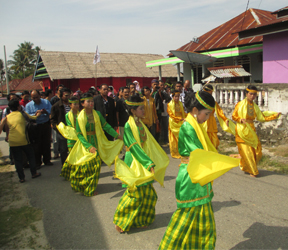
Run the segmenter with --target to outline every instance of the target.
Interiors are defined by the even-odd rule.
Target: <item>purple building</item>
[[[272,13],[276,15],[277,19],[270,22],[263,25],[259,25],[251,29],[243,30],[239,32],[239,40],[244,39],[255,36],[262,35],[263,37],[263,83],[288,83],[288,6]]]

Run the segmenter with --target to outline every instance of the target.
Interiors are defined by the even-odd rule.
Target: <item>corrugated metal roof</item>
[[[276,16],[268,11],[256,9],[249,9],[245,12],[244,12],[223,24],[215,28],[210,31],[199,37],[199,43],[190,42],[177,49],[181,51],[199,52],[222,49],[232,47],[248,45],[259,43],[263,42],[263,36],[258,36],[246,39],[239,41],[237,31],[245,29],[253,28],[266,23],[276,20]]]
[[[219,67],[215,67],[207,68],[210,72],[210,73],[218,78],[224,78],[239,77],[250,76],[252,75],[248,72],[246,72],[244,68],[240,65],[236,66],[231,66]]]

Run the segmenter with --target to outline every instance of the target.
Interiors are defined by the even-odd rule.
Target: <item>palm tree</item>
[[[18,45],[18,49],[13,52],[13,56],[10,57],[13,59],[8,61],[8,64],[11,65],[10,68],[13,72],[13,78],[24,78],[28,75],[32,74],[34,71],[35,64],[37,59],[38,52],[40,48],[39,47],[33,48],[34,44],[30,42],[25,42]]]

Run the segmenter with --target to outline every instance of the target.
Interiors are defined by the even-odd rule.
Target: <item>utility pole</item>
[[[4,44],[4,50],[5,64],[5,69],[6,81],[7,91],[7,95],[10,94],[9,83],[8,75],[7,64],[6,52],[6,48]]]

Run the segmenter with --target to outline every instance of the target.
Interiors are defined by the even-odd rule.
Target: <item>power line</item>
[[[262,2],[262,0],[260,0],[260,2],[258,6],[258,10]]]

